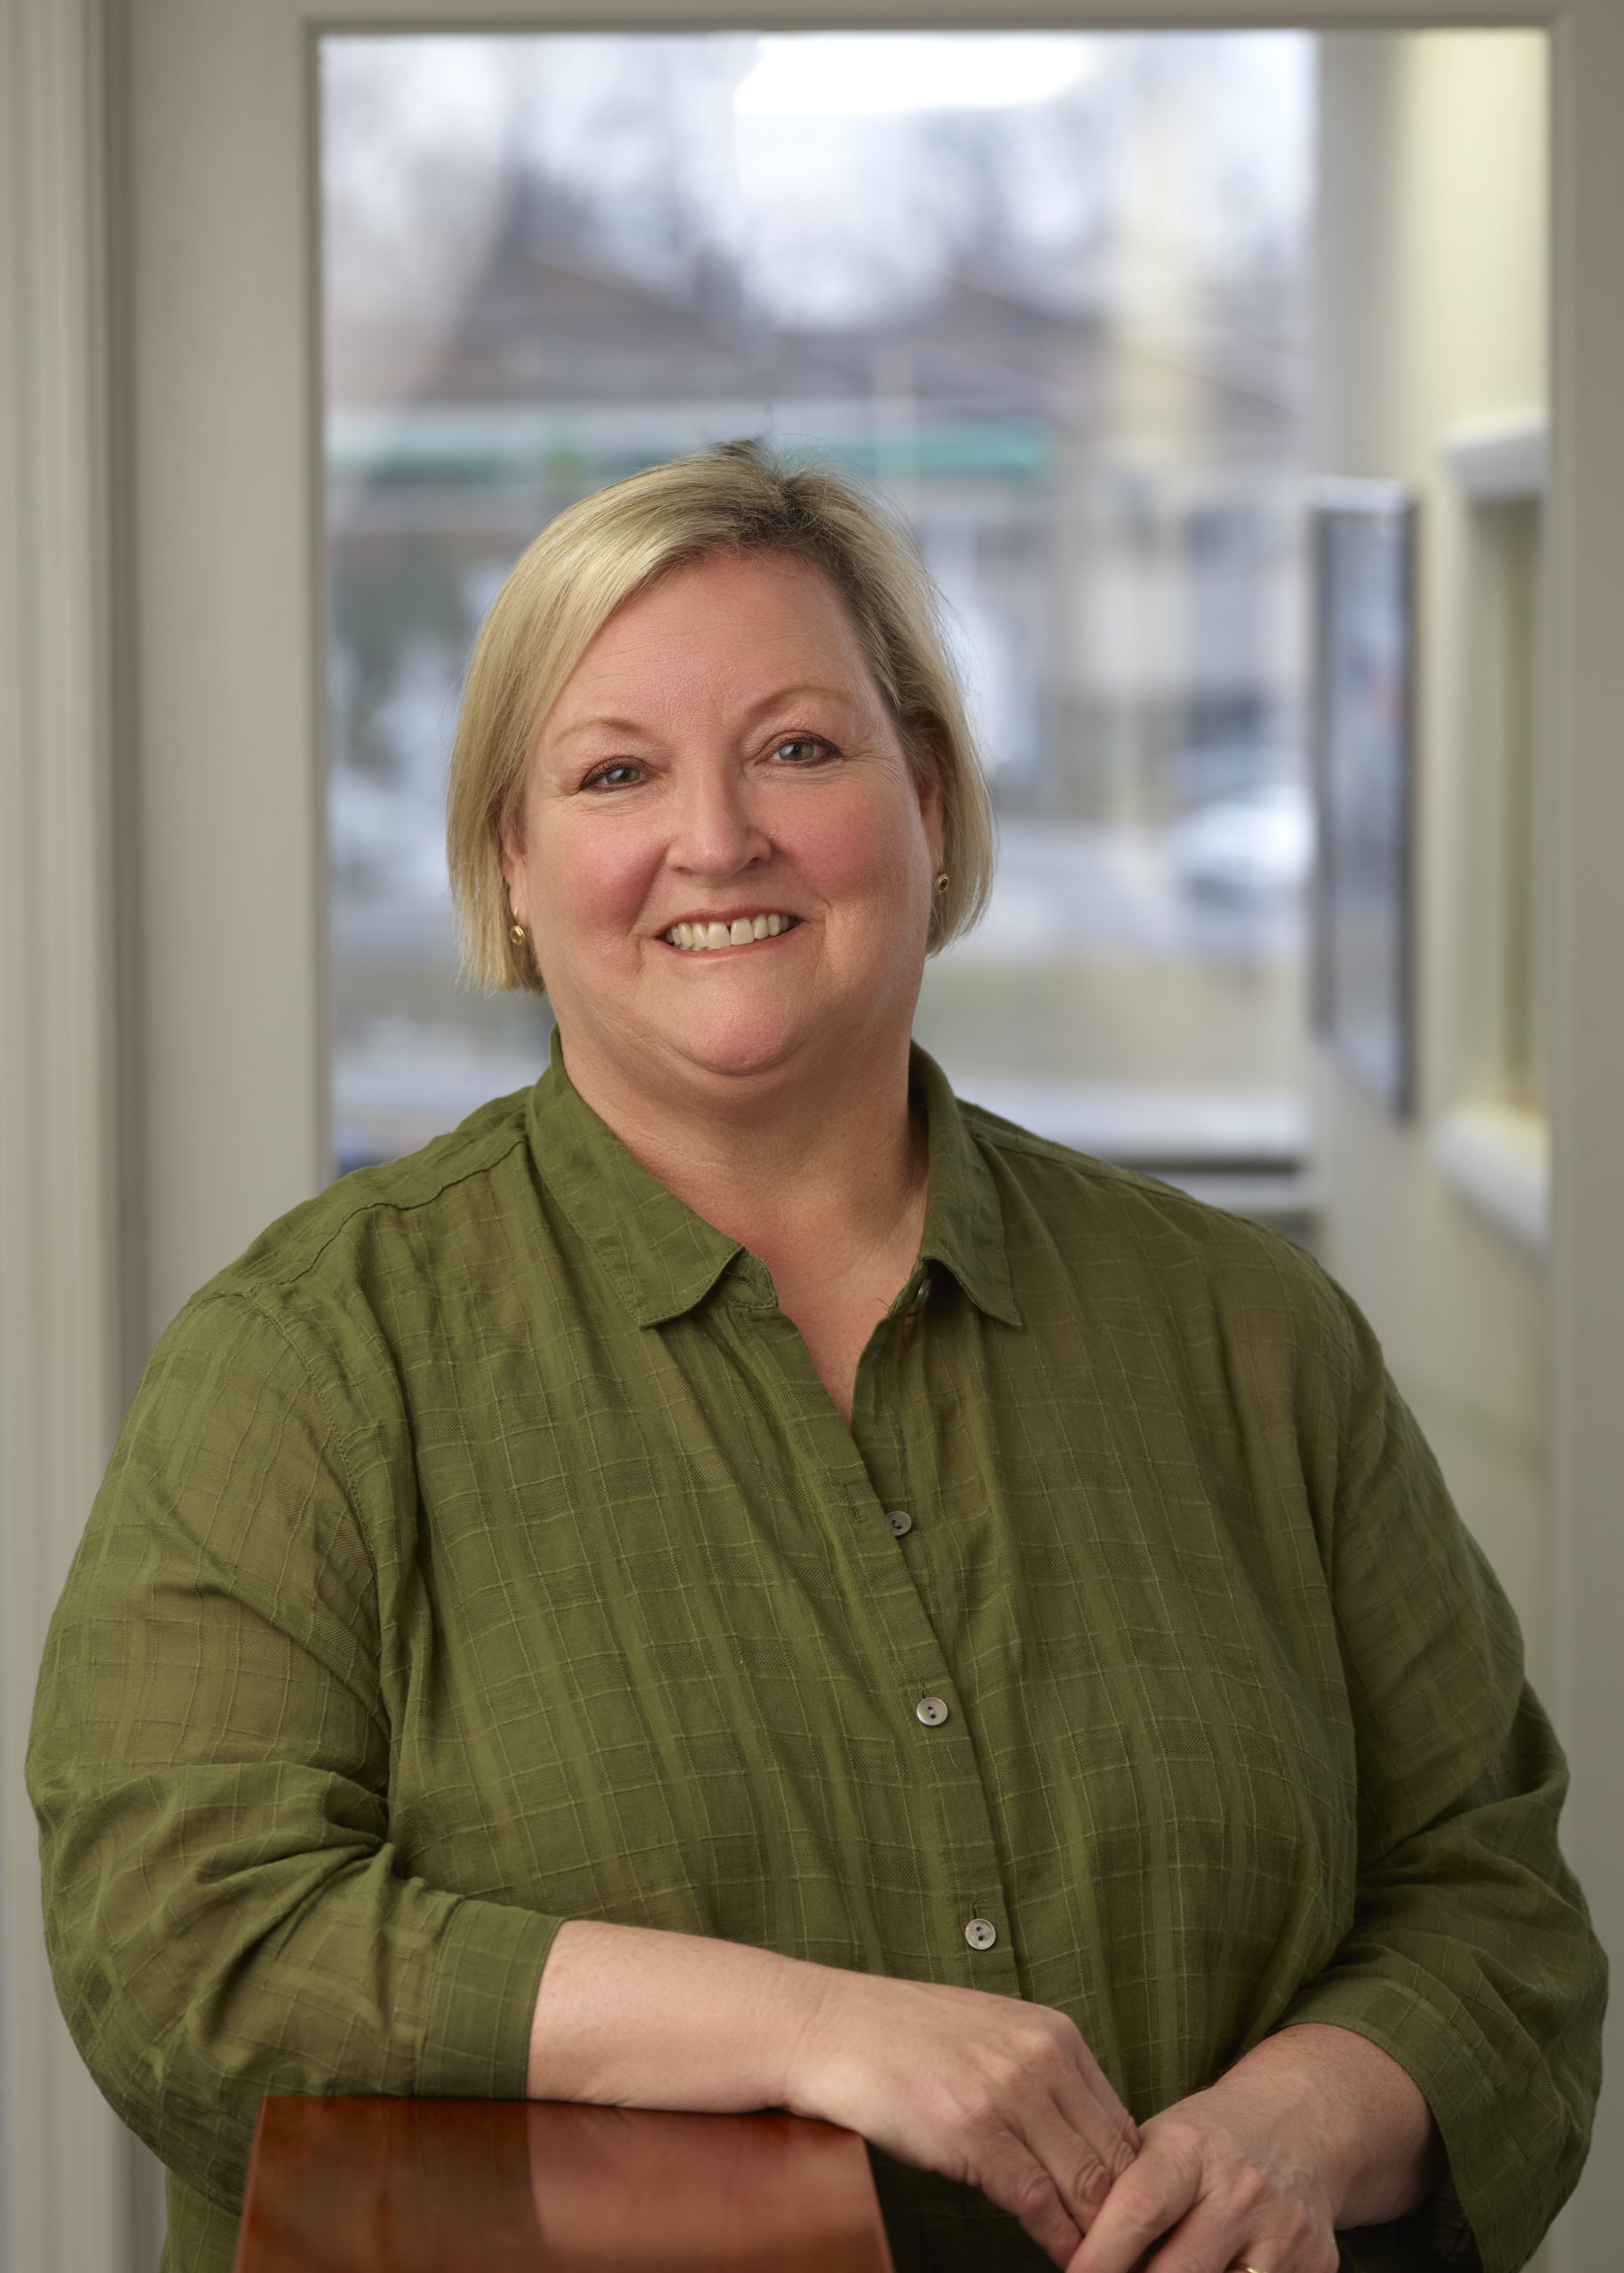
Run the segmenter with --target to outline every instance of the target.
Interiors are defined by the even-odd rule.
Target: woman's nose
[[[730,876],[767,857],[771,848],[766,836],[751,813],[748,788],[733,769],[696,769],[683,783],[677,803],[677,823],[668,856],[672,865],[688,873],[720,877]]]

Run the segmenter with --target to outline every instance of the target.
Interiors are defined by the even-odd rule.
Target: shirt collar
[[[922,1259],[945,1265],[978,1310],[1016,1327],[1023,1322],[1013,1292],[1000,1195],[991,1168],[942,1071],[924,1051],[914,1044],[910,1052],[910,1094],[924,1106],[929,1129],[929,1184]]]
[[[577,1093],[566,1070],[557,1027],[551,1038],[550,1067],[532,1090],[528,1112],[530,1144],[538,1172],[579,1234],[593,1250],[638,1326],[656,1325],[694,1308],[742,1250],[740,1244],[707,1223],[648,1172]]]
[[[642,1327],[655,1326],[696,1307],[743,1251],[741,1244],[701,1218],[641,1165],[573,1088],[555,1028],[549,1067],[530,1095],[528,1139],[538,1172],[581,1237],[590,1246],[634,1319]],[[927,1055],[915,1047],[910,1056],[910,1090],[928,1114],[930,1183],[922,1258],[945,1266],[978,1308],[1010,1325],[1021,1324],[1012,1291],[997,1189],[943,1073]]]

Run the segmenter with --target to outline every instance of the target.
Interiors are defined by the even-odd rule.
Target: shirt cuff
[[[1493,2062],[1468,2009],[1452,1998],[1446,2012],[1437,2003],[1438,1983],[1353,1973],[1307,1984],[1273,2031],[1307,2023],[1343,2027],[1372,2041],[1403,2068],[1423,2095],[1433,2115],[1447,2159],[1447,2172],[1432,2196],[1398,2224],[1424,2232],[1441,2265],[1511,2273],[1525,2264],[1544,2229],[1540,2194],[1507,2108],[1523,2100],[1502,2061]]]
[[[427,2004],[427,2024],[418,2061],[417,2095],[520,2100],[526,2094],[530,2029],[542,1973],[561,1920],[488,1901],[464,1899],[456,1906],[438,1946]]]

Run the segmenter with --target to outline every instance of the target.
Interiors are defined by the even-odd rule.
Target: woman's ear
[[[521,798],[498,823],[501,866],[512,918],[528,929],[527,899],[523,804]]]

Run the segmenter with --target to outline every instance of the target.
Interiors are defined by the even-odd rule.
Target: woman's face
[[[630,1089],[653,1100],[806,1081],[809,1099],[904,1049],[921,978],[941,838],[938,790],[918,783],[844,604],[817,571],[787,556],[722,556],[676,572],[615,613],[585,652],[537,737],[517,824],[504,842],[504,869],[514,914],[531,933],[575,1080],[594,1095]]]

